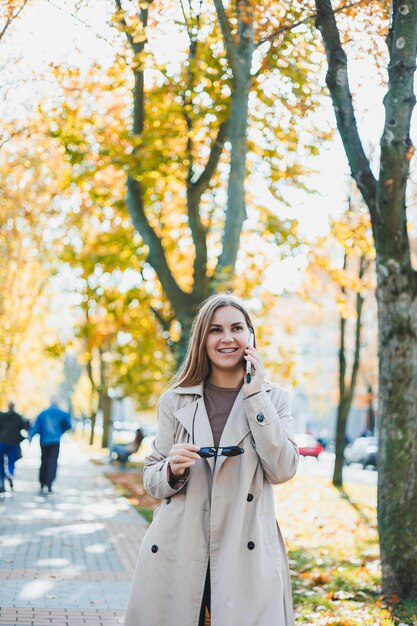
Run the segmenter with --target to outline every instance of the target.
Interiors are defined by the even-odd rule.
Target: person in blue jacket
[[[38,434],[40,438],[41,454],[41,462],[39,474],[40,489],[42,493],[46,487],[49,494],[52,492],[52,485],[56,477],[58,460],[60,447],[60,440],[63,433],[72,428],[71,419],[69,414],[59,408],[55,397],[52,397],[50,406],[39,414],[29,432],[29,438],[31,441],[33,437]]]

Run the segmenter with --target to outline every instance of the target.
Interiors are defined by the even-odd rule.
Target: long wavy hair
[[[255,335],[253,325],[248,312],[245,307],[242,300],[234,295],[226,293],[221,293],[210,297],[202,303],[192,325],[188,347],[183,363],[170,382],[169,388],[181,386],[190,386],[198,384],[205,380],[209,376],[211,369],[211,365],[207,355],[206,342],[213,316],[217,309],[224,307],[231,306],[242,312],[249,330]]]

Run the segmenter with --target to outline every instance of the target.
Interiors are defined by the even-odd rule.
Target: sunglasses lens
[[[198,455],[203,458],[209,458],[215,456],[216,452],[213,448],[209,447],[202,447],[197,452]]]
[[[233,457],[241,454],[245,451],[241,448],[236,446],[230,446],[228,447],[223,448],[222,454],[227,457]]]

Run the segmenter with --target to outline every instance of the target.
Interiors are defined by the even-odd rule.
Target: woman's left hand
[[[262,385],[264,381],[265,376],[265,372],[262,365],[259,354],[255,348],[248,347],[245,351],[245,360],[250,362],[252,366],[251,380],[248,384],[246,381],[246,370],[244,373],[244,380],[243,389],[246,396],[257,393],[262,390]]]

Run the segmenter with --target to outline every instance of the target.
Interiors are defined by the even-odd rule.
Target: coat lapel
[[[222,434],[219,446],[224,446],[239,445],[250,430],[243,404],[245,396],[242,388],[238,394],[232,408]],[[217,473],[227,457],[219,456],[216,461],[215,472]]]
[[[188,432],[190,438],[190,442],[202,447],[213,446],[214,442],[211,426],[208,417],[203,397],[200,397],[174,412],[175,416]],[[214,465],[214,459],[207,459],[213,473]]]
[[[214,445],[213,436],[203,397],[203,383],[190,387],[178,387],[174,391],[180,395],[194,395],[194,399],[179,409],[173,412],[175,416],[189,433],[191,443],[194,435],[194,443],[201,447]],[[219,446],[239,445],[250,430],[244,406],[244,400],[245,396],[242,388],[238,394],[232,408],[221,437]],[[219,456],[214,464],[214,459],[206,459],[210,466],[212,471],[217,473],[227,457]],[[274,387],[266,381],[263,385],[263,391],[269,391]]]

